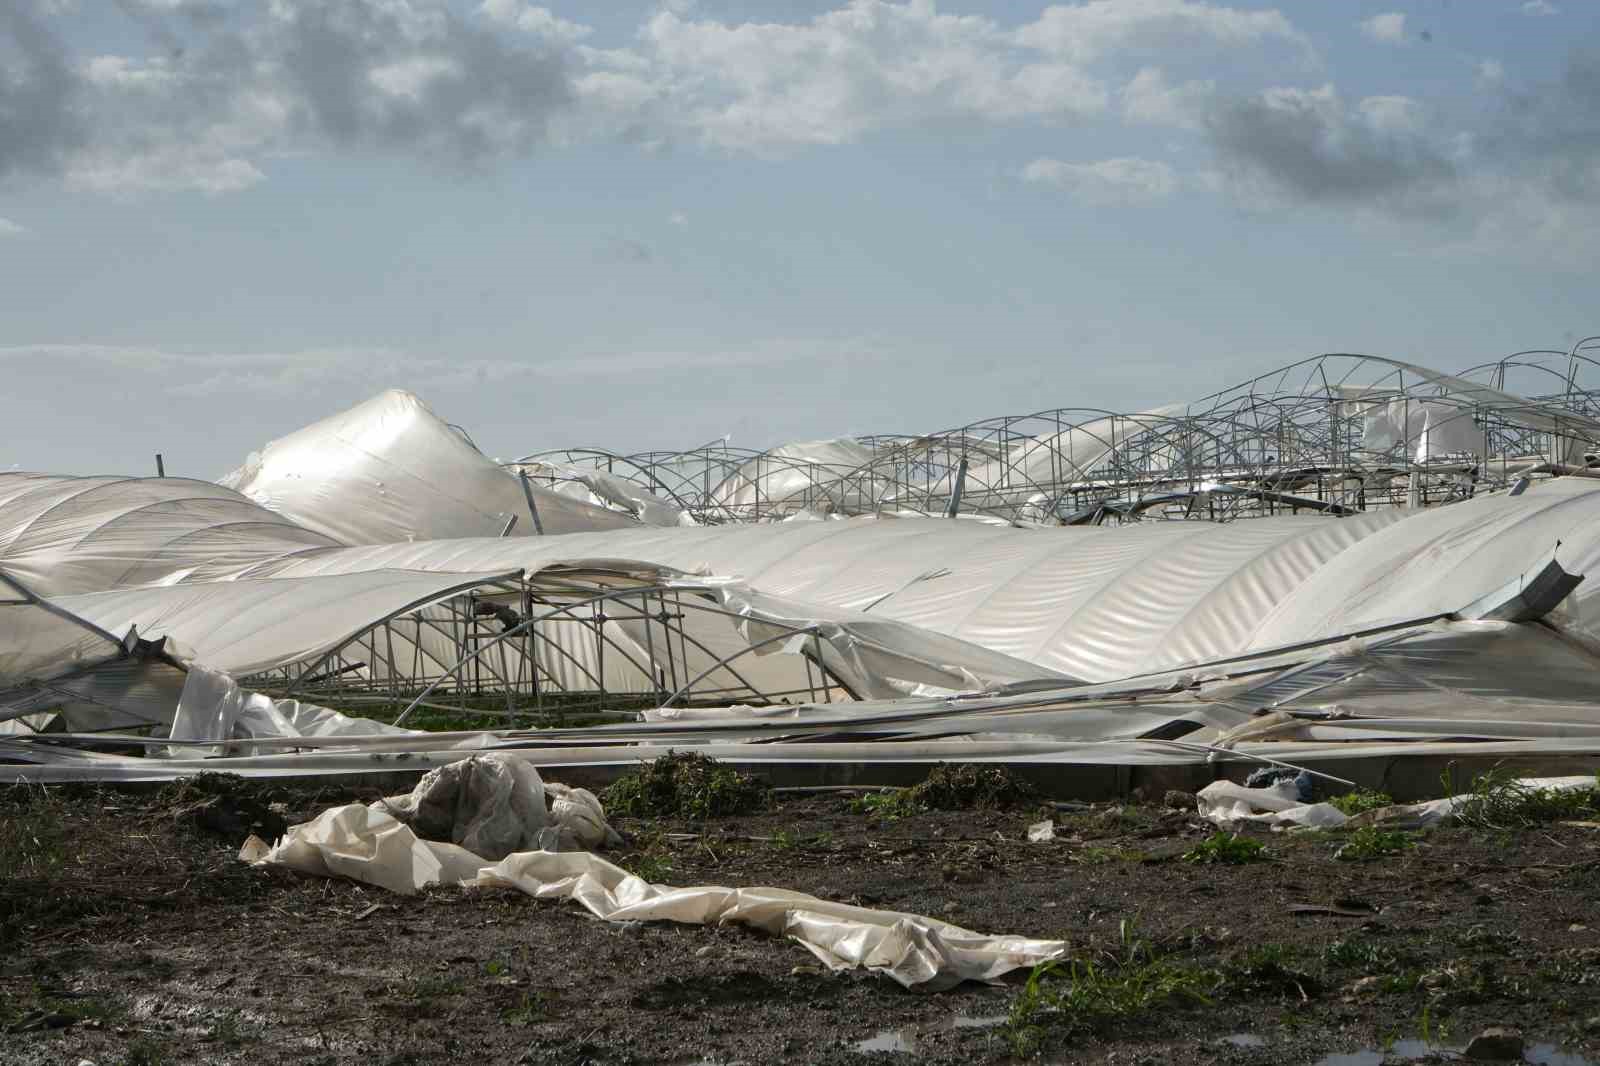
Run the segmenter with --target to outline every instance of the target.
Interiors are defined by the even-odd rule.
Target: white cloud
[[[1387,45],[1398,45],[1407,43],[1405,23],[1407,17],[1402,13],[1382,13],[1359,22],[1359,27],[1364,36],[1375,42]]]
[[[1306,40],[1279,11],[1249,11],[1193,0],[1102,0],[1046,7],[1034,21],[1008,28],[986,16],[943,12],[930,0],[854,0],[803,22],[733,23],[661,10],[646,22],[633,49],[580,51],[588,69],[577,81],[579,95],[600,109],[634,108],[656,122],[725,149],[765,154],[805,145],[848,143],[886,127],[966,120],[1000,123],[1028,121],[1070,122],[1103,115],[1112,105],[1108,66],[1174,49],[1241,49],[1278,41],[1309,54]],[[1151,86],[1146,79],[1122,104],[1136,121],[1193,124],[1179,109],[1196,105],[1206,83]]]
[[[1214,81],[1191,81],[1178,85],[1169,85],[1161,69],[1146,66],[1120,92],[1124,119],[1130,122],[1186,128],[1198,128],[1205,113],[1216,97],[1216,86]]]
[[[1096,115],[1106,110],[1109,94],[1098,78],[1078,68],[1015,47],[997,24],[980,16],[940,14],[926,1],[903,4],[860,0],[802,23],[728,24],[711,20],[688,20],[670,12],[659,12],[641,29],[641,44],[650,64],[648,81],[670,106],[671,119],[718,147],[759,152],[801,145],[847,143],[881,127],[963,117],[997,121],[1037,118],[1070,119]]]
[[[1071,163],[1053,159],[1037,159],[1023,168],[1021,175],[1026,182],[1057,186],[1084,203],[1097,206],[1128,206],[1154,203],[1169,198],[1179,185],[1176,173],[1164,162],[1124,157],[1085,163]]]
[[[242,191],[265,180],[265,174],[247,159],[225,154],[216,147],[201,145],[194,146],[160,145],[138,153],[109,150],[93,150],[81,153],[69,164],[65,177],[70,186],[119,196],[133,193],[189,190],[215,195]]]
[[[443,0],[285,0],[229,6],[216,0],[118,0],[162,46],[152,55],[97,55],[80,60],[41,22],[17,38],[23,62],[0,70],[0,89],[18,105],[0,116],[0,170],[68,175],[78,186],[113,191],[190,188],[216,193],[259,183],[267,157],[327,150],[387,152],[465,169],[559,144],[617,138],[647,151],[693,140],[729,151],[771,156],[804,146],[852,143],[879,130],[951,123],[1070,123],[1103,116],[1116,104],[1130,121],[1194,128],[1212,86],[1205,81],[1166,85],[1156,59],[1278,44],[1310,55],[1310,44],[1282,13],[1193,0],[1098,0],[1049,6],[1019,24],[939,8],[933,0],[836,0],[840,6],[794,22],[741,22],[702,15],[689,3],[662,4],[646,17],[626,47],[591,47],[592,29],[526,0],[478,0],[464,9]],[[1148,68],[1117,97],[1111,90],[1137,63]]]
[[[1358,111],[1369,127],[1380,134],[1395,135],[1415,134],[1423,129],[1423,107],[1418,101],[1404,96],[1375,96],[1362,99],[1357,106]]]
[[[1492,59],[1481,59],[1476,65],[1476,79],[1479,85],[1488,88],[1495,88],[1501,86],[1505,80],[1505,67],[1500,61]]]
[[[1548,0],[1528,0],[1520,6],[1520,11],[1523,15],[1537,17],[1558,15],[1560,9]]]
[[[27,235],[30,231],[26,228],[8,219],[0,217],[0,239]]]
[[[670,214],[668,219],[669,223],[677,227],[687,227],[689,223],[689,219],[686,213],[679,211],[675,211]]]
[[[575,42],[592,34],[592,27],[559,18],[547,8],[530,4],[523,0],[484,0],[478,10],[481,15],[493,21],[535,35],[558,41]]]
[[[204,353],[147,346],[60,344],[0,346],[0,365],[8,361],[42,361],[165,377],[167,392],[187,396],[299,396],[334,388],[361,393],[395,386],[420,391],[449,388],[475,388],[495,382],[527,378],[558,380],[624,378],[692,371],[805,363],[857,361],[871,357],[873,346],[864,340],[827,341],[778,339],[729,349],[657,350],[584,354],[538,362],[504,359],[463,359],[422,355],[383,347],[326,347],[287,352],[235,353]]]
[[[1191,0],[1091,0],[1085,3],[1053,5],[1043,11],[1038,20],[1019,29],[1014,36],[1019,43],[1079,63],[1095,61],[1115,52],[1152,51],[1204,42],[1229,47],[1249,47],[1276,40],[1309,50],[1308,40],[1277,10],[1251,11]]]

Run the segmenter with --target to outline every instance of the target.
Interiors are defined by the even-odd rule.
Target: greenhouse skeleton
[[[1525,353],[1457,375],[1370,357],[1322,356],[1197,402],[1136,414],[1056,411],[926,435],[811,442],[749,455],[723,445],[633,456],[571,447],[496,463],[409,393],[390,392],[270,445],[218,485],[179,478],[80,478],[0,473],[0,779],[163,779],[205,768],[266,775],[410,773],[487,750],[600,775],[689,746],[790,782],[888,781],[932,762],[1002,760],[1084,779],[1237,774],[1260,762],[1336,769],[1400,756],[1565,759],[1593,756],[1600,729],[1593,683],[1600,641],[1587,574],[1600,562],[1600,397],[1581,380],[1592,367],[1587,340],[1565,353]],[[1553,383],[1527,398],[1508,389],[1515,379]],[[428,715],[460,729],[415,731]]]

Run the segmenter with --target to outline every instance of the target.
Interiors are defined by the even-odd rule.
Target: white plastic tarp
[[[538,899],[573,899],[595,916],[610,922],[661,921],[706,925],[736,923],[796,940],[832,969],[864,968],[886,974],[904,986],[936,991],[969,980],[986,981],[1063,956],[1067,947],[1060,941],[980,934],[928,917],[843,904],[780,888],[703,886],[671,887],[651,884],[588,852],[517,851],[494,863],[459,844],[420,839],[406,822],[376,805],[353,804],[329,809],[312,821],[292,827],[271,849],[252,837],[240,854],[245,861],[323,876],[342,876],[408,895],[433,884],[512,888]],[[516,760],[488,755],[482,776],[493,776],[494,802],[486,810],[471,797],[491,790],[451,791],[440,803],[470,803],[469,816],[450,818],[453,838],[499,842],[540,831],[545,825],[543,807],[521,827],[506,825],[519,792],[542,788],[537,773],[524,763],[516,781],[499,768],[514,768]],[[425,782],[414,795],[431,796]],[[402,812],[408,816],[426,797]]]
[[[303,526],[350,544],[378,544],[474,536],[498,536],[514,516],[513,535],[526,536],[536,533],[519,479],[487,458],[411,393],[392,389],[354,407],[275,440],[224,479],[221,483]],[[636,526],[632,517],[536,486],[531,486],[544,534]]]
[[[1540,567],[1560,541],[1559,562],[1572,573],[1600,570],[1600,483],[1563,479],[1535,485],[1519,496],[1499,494],[1417,512],[1397,508],[1344,518],[1283,517],[1231,523],[1159,522],[1114,529],[1079,527],[1026,531],[936,519],[854,520],[671,530],[634,530],[510,542],[483,540],[314,551],[240,570],[253,575],[301,576],[387,567],[488,569],[514,565],[534,572],[557,564],[604,559],[735,579],[761,593],[858,611],[940,633],[1065,675],[1107,681],[1454,611]],[[1586,600],[1600,594],[1600,582],[1589,581],[1574,593],[1575,618],[1584,625]]]

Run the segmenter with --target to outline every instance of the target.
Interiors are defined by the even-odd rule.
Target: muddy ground
[[[1214,831],[1189,812],[1159,805],[1058,810],[1056,841],[1029,844],[1024,833],[1039,811],[925,813],[890,820],[857,810],[839,793],[782,799],[768,812],[701,823],[617,819],[630,845],[612,858],[658,882],[782,886],[880,907],[934,915],[977,930],[1067,939],[1078,957],[1111,974],[1135,942],[1146,959],[1215,975],[1205,994],[1097,1016],[1092,1025],[1063,1025],[1049,1012],[1007,1023],[1026,978],[923,995],[871,974],[826,974],[800,946],[732,928],[603,925],[572,904],[537,902],[511,892],[433,891],[408,899],[356,884],[252,869],[233,860],[244,834],[282,814],[293,823],[362,791],[252,788],[242,817],[190,792],[13,789],[0,802],[0,1061],[7,1063],[533,1063],[971,1063],[990,1062],[1362,1064],[1444,1057],[1489,1024],[1518,1026],[1528,1034],[1527,1060],[1577,1066],[1600,1055],[1600,827],[1557,823],[1514,832],[1442,828],[1400,854],[1363,862],[1335,861],[1336,836],[1262,834],[1266,860],[1236,866],[1182,858]]]

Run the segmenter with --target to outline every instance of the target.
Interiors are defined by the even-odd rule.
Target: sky
[[[1438,0],[1250,5],[1183,0],[953,1],[672,0],[654,4],[497,0],[0,0],[0,469],[149,474],[160,451],[170,473],[216,479],[269,440],[393,386],[412,390],[500,459],[556,447],[687,448],[724,435],[743,448],[849,434],[939,431],[994,416],[1063,407],[1133,410],[1195,398],[1319,352],[1365,352],[1455,371],[1526,348],[1565,348],[1600,328],[1600,5],[1590,0]]]

